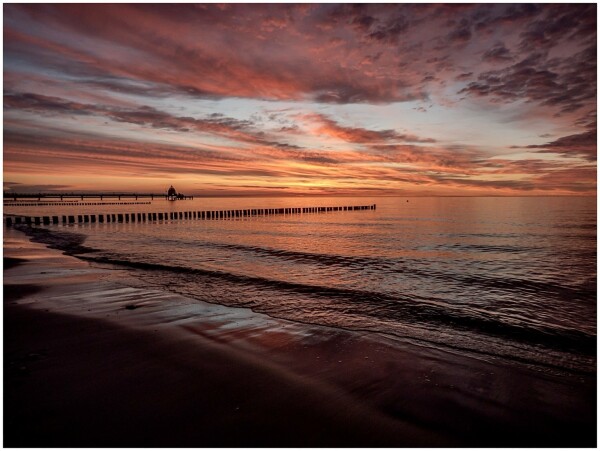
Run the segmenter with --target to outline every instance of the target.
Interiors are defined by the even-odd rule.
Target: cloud
[[[493,98],[503,102],[513,102],[523,100],[533,101],[541,105],[558,107],[561,112],[566,113],[594,106],[596,99],[596,78],[595,47],[589,47],[584,50],[564,59],[548,61],[543,54],[533,53],[517,63],[502,69],[484,72],[479,74],[477,81],[471,82],[459,92],[470,95]]]
[[[554,141],[539,145],[530,145],[525,147],[529,149],[541,149],[537,152],[546,153],[554,153],[569,157],[583,157],[589,161],[597,161],[597,133],[595,129],[583,133],[565,136]]]
[[[233,183],[257,186],[267,180],[279,186],[316,180],[331,191],[362,185],[367,190],[393,191],[411,184],[435,192],[510,192],[592,192],[596,187],[587,176],[569,191],[568,177],[586,173],[575,158],[566,162],[564,156],[584,157],[590,166],[596,162],[596,5],[494,4],[114,4],[7,4],[4,9],[4,103],[5,167],[10,175],[35,171],[40,180],[60,168],[71,174],[117,173],[127,184],[131,174],[144,178],[200,174]],[[521,148],[527,159],[514,162],[501,156],[509,152],[506,136],[545,136],[549,130],[555,130],[539,144]],[[464,125],[467,115],[478,116],[471,128]]]
[[[456,76],[455,79],[458,81],[464,81],[468,80],[473,76],[473,72],[466,72],[468,73],[463,73]]]
[[[458,27],[451,32],[445,37],[447,42],[454,43],[459,43],[463,44],[469,41],[472,35],[469,21],[463,18],[458,26]]]
[[[72,190],[74,186],[63,184],[26,184],[15,182],[8,182],[6,181],[3,183],[4,187],[4,191],[7,191],[17,193],[37,193],[60,192],[65,192],[65,190]]]
[[[520,34],[521,38],[520,48],[526,50],[530,50],[555,47],[560,42],[565,39],[574,39],[582,37],[593,44],[592,37],[595,37],[596,31],[596,5],[592,4],[581,4],[577,5],[559,4],[554,4],[544,8],[545,15],[537,20],[530,22],[525,31]]]
[[[472,149],[435,147],[429,147],[414,145],[374,145],[370,147],[371,153],[380,157],[383,161],[401,163],[406,163],[414,165],[428,172],[460,173],[465,175],[470,174],[474,174],[480,166],[478,161],[483,157],[482,153]]]
[[[506,48],[503,44],[497,44],[497,45],[488,50],[483,54],[482,59],[488,62],[495,62],[504,63],[509,61],[513,61],[514,58],[511,54],[510,50]]]
[[[95,115],[108,118],[114,121],[135,124],[140,126],[182,132],[195,132],[219,135],[236,141],[297,150],[298,146],[272,141],[265,139],[265,132],[254,130],[252,121],[231,118],[216,114],[212,114],[205,118],[178,117],[144,105],[134,109],[128,109],[103,105],[84,104],[59,98],[30,93],[5,93],[4,98],[4,107],[7,111],[17,109],[35,112],[41,114],[53,116],[57,114],[76,115]]]
[[[509,4],[507,5],[502,5],[505,11],[495,14],[491,14],[487,11],[480,13],[476,20],[475,28],[479,31],[486,31],[492,28],[500,26],[506,26],[511,27],[522,22],[527,22],[544,12],[544,5],[536,4]],[[500,5],[495,6],[500,7]]]
[[[241,97],[280,100],[311,100],[328,103],[385,103],[423,98],[425,94],[399,78],[399,72],[377,77],[371,76],[357,65],[341,68],[335,59],[313,59],[312,52],[326,50],[321,46],[306,45],[306,30],[298,30],[295,24],[305,12],[301,8],[269,7],[274,13],[264,18],[263,12],[244,5],[235,5],[232,12],[224,13],[215,6],[199,9],[166,5],[105,5],[101,8],[78,5],[47,5],[43,14],[25,5],[8,7],[5,31],[5,53],[34,65],[48,67],[77,77],[85,82],[111,88],[129,88],[141,94],[138,82],[152,84],[146,94],[176,93],[203,98]],[[79,46],[76,39],[55,41],[49,26],[63,30],[73,36],[85,35],[89,46]],[[19,15],[28,15],[31,22],[38,25],[37,32],[30,34],[17,30]],[[396,22],[385,29],[384,33],[396,33],[399,26]],[[265,46],[265,32],[278,36]],[[248,25],[260,20],[263,29]],[[115,51],[108,51],[106,43],[110,43]],[[130,23],[137,23],[134,30]]]
[[[544,174],[540,175],[534,179],[534,183],[548,190],[573,192],[586,194],[595,193],[597,182],[597,172],[596,168],[586,167],[575,167],[573,168],[566,168],[560,169]]]
[[[372,130],[359,127],[354,127],[342,126],[336,121],[322,114],[309,114],[302,117],[317,124],[316,133],[330,137],[336,138],[351,143],[371,143],[394,142],[434,143],[436,140],[429,138],[422,138],[414,135],[406,134],[402,134],[390,129],[384,130]]]

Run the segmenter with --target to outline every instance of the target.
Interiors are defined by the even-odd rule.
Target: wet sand
[[[240,309],[209,305],[173,294],[122,284],[131,281],[126,272],[100,268],[29,241],[17,231],[5,236],[4,299],[4,445],[9,447],[248,446],[596,446],[595,375],[556,376],[412,345],[395,343],[384,337],[291,323]]]

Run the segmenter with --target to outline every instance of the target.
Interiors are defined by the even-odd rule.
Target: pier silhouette
[[[21,199],[36,199],[40,201],[43,199],[57,199],[61,200],[70,199],[76,199],[80,200],[91,199],[119,199],[135,199],[135,200],[147,198],[152,200],[157,199],[169,199],[170,193],[164,193],[160,194],[152,193],[16,193],[4,192],[3,195],[4,201],[11,200],[14,202]],[[176,194],[176,198],[179,200],[193,199],[194,197],[181,194]]]

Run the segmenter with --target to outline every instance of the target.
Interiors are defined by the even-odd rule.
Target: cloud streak
[[[12,182],[30,185],[60,185],[50,176],[59,169],[73,178],[101,173],[96,182],[129,185],[136,176],[147,186],[177,177],[186,191],[203,188],[242,194],[245,190],[288,186],[293,193],[532,194],[596,194],[596,183],[590,176],[596,166],[596,4],[260,4],[105,4],[7,4],[4,9],[4,148],[5,174]]]

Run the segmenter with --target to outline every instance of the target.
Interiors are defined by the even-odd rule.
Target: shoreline
[[[136,424],[129,429],[110,423],[111,440],[84,444],[93,446],[189,446],[595,446],[595,377],[571,381],[414,346],[393,346],[378,336],[296,324],[240,309],[202,303],[175,294],[125,286],[126,272],[99,268],[13,234],[4,243],[5,256],[13,266],[5,268],[5,359],[5,393],[14,399],[5,403],[5,445],[18,442],[18,428],[10,422],[11,406],[41,409],[57,409],[64,422],[47,424],[43,417],[17,416],[22,427],[41,426],[40,437],[61,439],[60,428],[76,418],[86,398],[111,406],[112,416]],[[129,411],[117,401],[103,401],[112,392],[127,394],[140,381],[162,393],[156,416],[173,415],[173,410],[186,412],[159,434],[145,409]],[[240,380],[244,384],[250,413],[235,417],[215,394],[210,412],[200,412],[188,402],[209,385],[223,396]],[[72,388],[54,396],[41,388],[31,391],[31,387],[50,377]],[[111,377],[101,361],[106,358],[122,368],[134,363],[135,371],[122,379]],[[94,378],[94,368],[104,369],[91,394],[77,376],[83,368]],[[201,418],[224,433],[210,438],[191,430]],[[10,365],[32,354],[34,359],[23,375]],[[149,397],[133,389],[131,406],[145,405]],[[237,443],[225,431],[242,427],[245,432]],[[45,344],[56,347],[45,356],[34,350]],[[211,354],[210,364],[196,361],[196,354]],[[59,404],[66,401],[79,408],[60,412]],[[160,380],[187,381],[164,386]],[[95,436],[93,426],[80,440]],[[19,286],[21,298],[9,300]],[[108,421],[97,412],[95,421]],[[89,346],[99,351],[88,357]],[[52,356],[59,356],[63,363],[59,365]],[[153,431],[146,438],[141,429]],[[138,306],[130,300],[141,298]],[[70,354],[64,348],[79,350]]]

